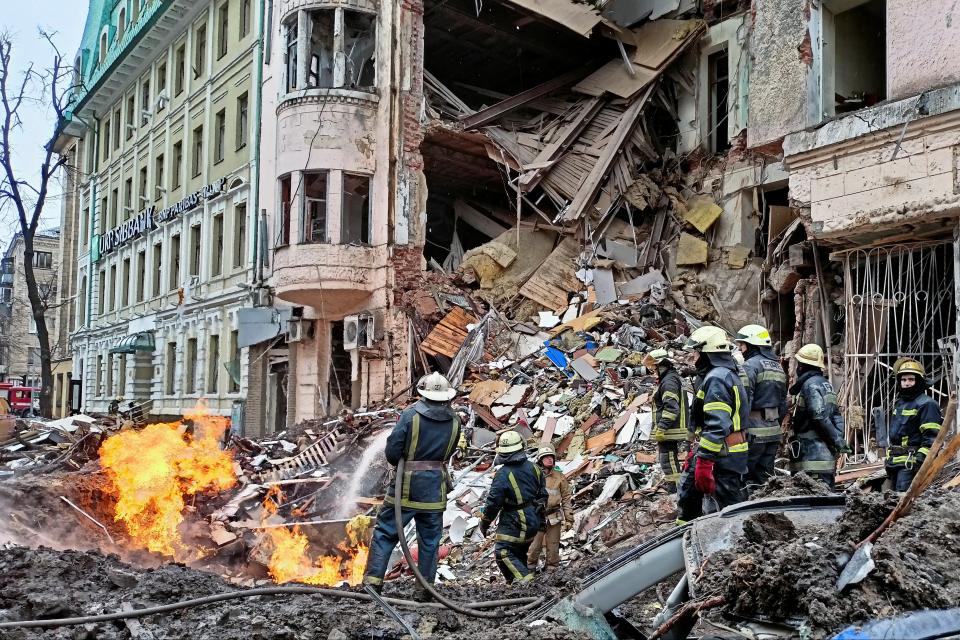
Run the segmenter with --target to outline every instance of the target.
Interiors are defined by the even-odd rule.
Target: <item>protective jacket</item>
[[[448,474],[446,463],[454,453],[460,436],[459,420],[454,412],[447,404],[421,400],[405,410],[387,440],[385,451],[388,462],[396,466],[401,458],[405,460],[405,469],[402,484],[401,507],[417,511],[445,511],[447,502]],[[394,503],[394,486],[392,482],[384,501],[390,504]]]
[[[672,366],[663,370],[659,384],[653,395],[653,421],[654,425],[652,435],[656,441],[679,441],[687,439],[688,419],[688,411],[686,394],[683,390],[679,374]]]
[[[545,486],[547,498],[545,513],[548,526],[565,522],[569,525],[573,525],[574,513],[572,502],[572,494],[569,482],[561,471],[554,469],[546,473]]]
[[[691,411],[691,420],[698,438],[697,457],[715,460],[717,468],[739,474],[746,474],[748,447],[744,431],[748,415],[747,394],[737,372],[737,365],[731,355],[709,354],[711,367],[701,379]]]
[[[744,365],[750,387],[751,406],[748,421],[748,432],[757,443],[777,441],[781,438],[781,424],[787,413],[787,378],[778,359],[769,347],[759,349],[752,349]]]
[[[546,526],[545,513],[548,496],[545,481],[545,475],[539,466],[529,461],[522,450],[495,460],[503,464],[494,477],[481,518],[488,525],[500,516],[496,532],[495,540],[500,542],[521,543],[531,542],[539,531]]]
[[[831,384],[818,369],[804,371],[790,390],[795,397],[795,403],[792,427],[796,444],[791,444],[794,458],[792,466],[795,471],[834,474],[837,443],[843,439],[845,428],[844,420],[838,407],[836,394]]]
[[[939,405],[928,395],[922,392],[913,394],[901,394],[895,405],[889,429],[890,435],[890,447],[887,454],[886,462],[887,466],[905,466],[918,455],[926,456],[941,427],[942,417]]]

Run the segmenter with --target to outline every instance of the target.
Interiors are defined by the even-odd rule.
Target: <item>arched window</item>
[[[139,19],[141,3],[140,0],[133,0],[133,7],[131,21],[132,24],[135,24]]]
[[[108,47],[108,43],[107,34],[105,31],[101,36],[100,43],[99,62],[103,62],[106,58]]]
[[[125,32],[127,24],[126,23],[126,12],[125,8],[121,8],[119,15],[118,25],[117,40],[120,41],[123,39]]]

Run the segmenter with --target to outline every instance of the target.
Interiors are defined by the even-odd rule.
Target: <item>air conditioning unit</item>
[[[344,349],[348,351],[355,350],[359,348],[370,348],[374,346],[376,329],[374,316],[368,313],[344,317],[344,334],[343,339],[344,345]]]
[[[271,297],[269,288],[263,287],[252,290],[253,306],[256,307],[267,307],[271,306]]]
[[[160,92],[156,97],[156,103],[155,101],[157,111],[162,110],[169,101],[169,99],[165,92]]]
[[[290,319],[287,324],[287,335],[286,340],[288,343],[299,342],[303,341],[309,338],[309,330],[311,323],[311,321],[299,319]]]

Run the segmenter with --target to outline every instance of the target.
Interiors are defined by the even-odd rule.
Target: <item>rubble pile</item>
[[[46,548],[32,549],[16,546],[0,548],[0,572],[4,577],[4,588],[0,594],[0,619],[40,619],[90,615],[131,606],[143,608],[237,590],[235,586],[214,575],[175,564],[167,564],[151,569],[138,568],[97,552],[56,551]],[[278,597],[257,597],[232,600],[212,606],[188,608],[150,617],[51,629],[4,629],[2,636],[10,640],[65,640],[78,638],[180,640],[187,637],[202,640],[350,640],[364,638],[396,640],[409,636],[370,602],[340,599],[316,595],[285,594]],[[420,636],[458,640],[513,637],[585,639],[589,637],[548,623],[535,628],[505,622],[494,626],[488,621],[457,616],[438,606],[402,611]],[[531,596],[532,588],[507,588],[500,585],[480,592],[447,587],[453,596],[462,600]],[[401,596],[409,596],[409,589],[405,589]]]
[[[960,603],[960,553],[955,542],[960,534],[960,493],[928,492],[917,504],[913,513],[895,522],[878,540],[872,552],[876,567],[862,583],[850,585],[839,593],[836,588],[837,579],[857,543],[878,527],[896,503],[895,495],[853,492],[847,495],[847,507],[839,520],[830,526],[795,529],[788,518],[760,513],[748,519],[743,536],[733,549],[714,554],[705,565],[696,589],[698,599],[718,595],[726,597],[726,613],[735,617],[776,621],[792,621],[809,629],[810,637],[823,637],[850,624],[925,609],[946,609]]]

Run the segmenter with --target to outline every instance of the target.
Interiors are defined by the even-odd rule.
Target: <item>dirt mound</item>
[[[816,480],[804,473],[800,473],[790,476],[775,476],[757,491],[751,494],[751,499],[812,495],[816,496],[831,495],[830,489],[822,482]]]
[[[3,588],[0,592],[0,621],[84,616],[116,611],[125,605],[141,609],[236,589],[218,576],[171,563],[154,569],[139,569],[123,563],[119,558],[94,552],[56,551],[48,548],[30,549],[17,546],[0,547],[0,573],[3,577]],[[167,613],[130,622],[118,621],[75,627],[3,630],[0,637],[11,640],[69,640],[94,638],[106,640],[152,637],[156,640],[268,640],[323,640],[398,639],[405,636],[399,626],[371,603],[309,595],[247,598]],[[457,638],[479,640],[509,637],[552,638],[582,638],[552,624],[530,628],[504,617],[503,626],[441,610],[398,610],[423,638]],[[458,600],[498,599],[542,594],[548,589],[535,585],[507,588],[502,583],[441,587],[445,593]],[[386,595],[406,596],[413,590],[410,580],[385,586]]]
[[[960,493],[925,495],[910,515],[895,523],[878,541],[872,554],[877,566],[865,580],[838,593],[834,584],[857,542],[879,526],[896,502],[896,496],[875,494],[850,494],[844,516],[826,528],[807,528],[796,530],[766,513],[753,516],[745,525],[746,534],[733,550],[712,555],[697,586],[697,597],[725,595],[727,612],[736,616],[788,621],[806,626],[814,637],[820,637],[855,623],[877,618],[885,618],[924,608],[947,608],[960,603],[960,548],[955,544],[960,532]]]

